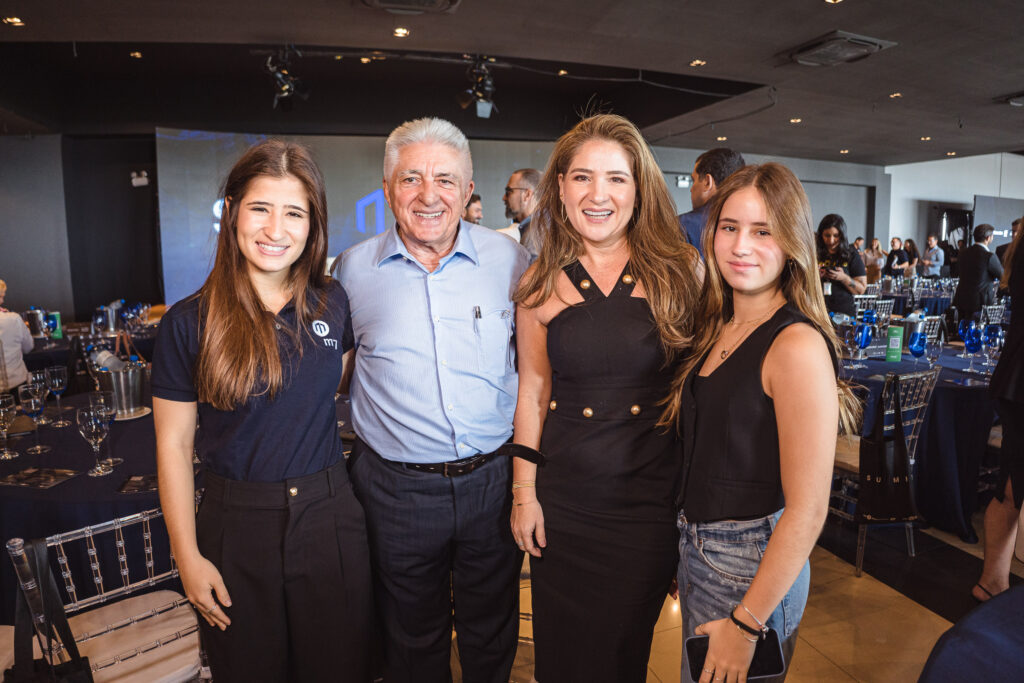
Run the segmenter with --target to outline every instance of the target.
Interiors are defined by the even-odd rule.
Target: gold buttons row
[[[582,412],[583,416],[589,418],[593,416],[594,412],[592,408],[588,406],[583,409]],[[630,413],[635,416],[641,412],[641,407],[637,404],[635,404],[630,407]],[[549,404],[550,410],[554,411],[557,407],[557,401],[553,400]]]

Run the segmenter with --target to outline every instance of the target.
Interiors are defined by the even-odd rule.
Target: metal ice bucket
[[[143,403],[143,386],[146,372],[143,368],[136,365],[129,365],[122,370],[112,370],[101,368],[95,370],[95,376],[100,386],[101,390],[113,392],[115,405],[117,410],[117,418],[129,418],[141,415],[145,410]]]
[[[34,307],[20,314],[27,323],[32,337],[37,338],[44,338],[46,335],[45,311]]]

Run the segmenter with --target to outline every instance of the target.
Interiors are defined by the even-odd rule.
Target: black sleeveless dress
[[[628,264],[607,298],[577,261],[564,270],[585,300],[560,312],[548,325],[547,348],[552,370],[552,395],[540,445],[548,460],[537,472],[537,494],[543,509],[547,542],[542,559],[531,558],[536,677],[540,683],[645,681],[653,630],[676,569],[678,536],[674,503],[682,456],[675,432],[655,427],[662,408],[656,404],[668,394],[674,368],[667,366],[647,300],[630,296],[635,285]]]

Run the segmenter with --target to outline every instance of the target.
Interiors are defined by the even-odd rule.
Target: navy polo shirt
[[[332,279],[327,289],[327,306],[308,331],[302,330],[297,341],[303,351],[300,359],[295,341],[284,330],[295,328],[296,316],[293,302],[289,302],[278,315],[278,344],[281,357],[284,385],[272,401],[267,394],[252,396],[242,405],[231,411],[221,411],[204,402],[198,402],[199,428],[196,437],[197,451],[205,467],[211,472],[230,479],[257,482],[277,482],[318,472],[338,462],[343,457],[336,419],[334,397],[342,375],[342,355],[353,346],[348,298],[340,283]],[[200,342],[200,317],[199,296],[193,295],[172,306],[161,320],[154,351],[152,378],[152,396],[172,401],[193,402],[198,401],[194,379],[194,370]]]

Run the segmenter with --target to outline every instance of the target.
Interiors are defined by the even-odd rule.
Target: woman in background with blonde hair
[[[702,682],[745,680],[759,636],[766,626],[777,630],[788,663],[809,587],[809,556],[826,517],[838,426],[853,428],[859,405],[843,382],[838,381],[837,342],[820,288],[814,234],[808,200],[796,176],[779,164],[745,167],[728,178],[715,196],[708,218],[704,249],[707,270],[696,318],[701,321],[690,353],[678,372],[663,424],[679,426],[683,439],[684,463],[679,496],[680,558],[678,581],[683,612],[683,636],[709,635],[709,649],[702,671],[690,672]]]
[[[870,247],[864,251],[864,260],[867,276],[866,283],[869,284],[877,283],[881,278],[881,273],[888,253],[882,250],[879,238],[872,238]]]
[[[540,205],[534,219],[547,235],[537,261],[526,271],[516,294],[519,389],[515,421],[512,531],[520,547],[530,553],[536,679],[542,683],[575,681],[629,683],[645,682],[653,631],[677,565],[674,497],[681,460],[674,431],[656,428],[661,402],[668,393],[675,364],[692,335],[693,312],[699,287],[696,250],[683,241],[667,187],[651,152],[635,126],[620,116],[600,115],[585,119],[558,140],[539,188]]]

